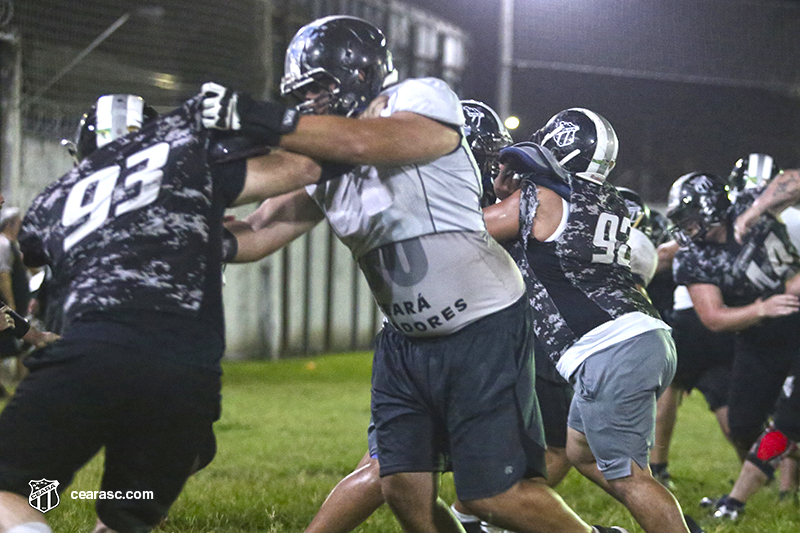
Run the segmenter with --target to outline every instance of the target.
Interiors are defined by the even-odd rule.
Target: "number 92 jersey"
[[[534,327],[537,338],[555,364],[564,353],[584,335],[595,328],[628,313],[640,312],[653,318],[660,319],[657,311],[637,289],[630,267],[630,247],[628,243],[631,223],[624,201],[610,183],[597,184],[569,175],[571,192],[568,201],[564,200],[564,215],[560,226],[548,241],[542,243],[530,237],[538,204],[537,186],[527,180],[523,181],[520,202],[520,238],[509,251],[519,265],[526,283],[527,294],[534,311]]]
[[[207,132],[196,122],[198,99],[191,99],[175,110],[147,124],[140,130],[97,150],[68,173],[46,188],[33,202],[23,221],[19,241],[28,266],[52,265],[55,283],[63,295],[65,321],[69,322],[87,312],[121,308],[140,308],[193,315],[199,312],[204,295],[212,224],[214,220],[212,176],[206,158]]]

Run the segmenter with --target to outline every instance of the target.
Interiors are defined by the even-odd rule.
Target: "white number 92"
[[[623,217],[620,223],[620,217],[610,213],[604,212],[600,214],[594,235],[593,243],[595,246],[604,250],[602,253],[596,253],[592,255],[592,263],[611,264],[616,259],[617,263],[623,266],[629,266],[630,262],[630,248],[627,241],[631,231],[631,220],[627,217]],[[619,247],[615,255],[615,250],[619,234],[625,241]]]
[[[69,228],[85,218],[84,222],[78,225],[63,241],[63,248],[65,252],[102,225],[111,216],[116,217],[128,212],[141,208],[155,201],[159,192],[163,175],[163,168],[167,163],[170,147],[168,143],[161,142],[127,157],[125,168],[130,169],[141,163],[147,161],[143,168],[126,176],[123,185],[123,190],[129,190],[137,184],[141,184],[137,195],[116,205],[112,216],[111,213],[112,196],[122,169],[119,165],[109,166],[95,172],[75,184],[70,191],[66,200],[61,220],[63,227]],[[85,198],[88,188],[97,184],[89,199]]]

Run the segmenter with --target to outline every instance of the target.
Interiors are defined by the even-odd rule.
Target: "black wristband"
[[[30,328],[30,324],[20,315],[11,309],[9,312],[15,323],[13,331],[14,336],[18,338],[22,338],[28,332]]]
[[[255,100],[246,93],[239,93],[236,107],[240,122],[241,131],[271,146],[279,145],[281,135],[293,132],[296,128],[301,114],[295,108],[288,108],[282,104],[277,102]]]
[[[234,260],[238,253],[238,241],[234,234],[227,228],[223,228],[222,243],[222,262],[227,263]]]

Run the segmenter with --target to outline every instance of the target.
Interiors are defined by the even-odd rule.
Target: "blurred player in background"
[[[757,212],[751,207],[765,205],[753,197],[758,193],[743,189],[731,206],[728,183],[714,175],[695,172],[683,176],[674,183],[670,191],[668,216],[676,226],[675,234],[681,245],[675,259],[677,283],[687,285],[694,306],[704,325],[713,331],[735,331],[735,354],[728,397],[728,418],[731,440],[746,459],[740,476],[731,493],[714,502],[714,515],[719,518],[735,520],[744,509],[744,503],[761,484],[773,475],[775,467],[782,457],[791,452],[800,433],[800,408],[796,394],[783,403],[774,418],[774,425],[764,430],[765,424],[775,405],[786,377],[800,369],[800,300],[800,260],[783,224],[771,216],[757,216],[751,219],[752,227],[740,244],[734,238],[734,222],[741,213],[751,217]]]

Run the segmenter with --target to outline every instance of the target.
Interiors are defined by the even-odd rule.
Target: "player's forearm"
[[[411,164],[430,161],[454,151],[460,141],[460,134],[453,129],[421,116],[406,112],[405,117],[388,117],[359,120],[333,116],[305,116],[301,118],[295,131],[282,137],[280,145],[284,149],[303,154],[318,160],[352,164],[387,165]]]
[[[13,310],[17,310],[13,293],[11,276],[9,272],[0,272],[0,299]]]
[[[710,330],[716,332],[736,332],[744,330],[757,325],[767,318],[766,302],[760,299],[752,303],[744,306],[732,307],[723,306],[715,309],[696,308],[699,317],[703,324]]]
[[[759,214],[766,212],[777,214],[789,207],[800,203],[800,170],[796,169],[788,170],[777,176],[754,202],[750,209]]]
[[[710,311],[702,312],[698,309],[698,315],[705,326],[710,330],[714,332],[734,332],[741,331],[758,324],[764,318],[760,311],[760,302],[755,302],[745,306],[729,308],[725,307],[709,312]]]
[[[225,227],[236,238],[238,251],[232,261],[237,263],[257,261],[273,253],[312,229],[324,216],[311,197],[303,190],[298,190],[263,202],[259,208],[243,220],[226,221]]]
[[[317,182],[320,178],[322,169],[319,164],[310,158],[302,155],[281,150],[274,150],[270,154],[251,158],[247,160],[245,186],[234,204],[241,205],[268,198],[272,198]]]
[[[500,202],[483,209],[484,219],[489,233],[493,238],[499,242],[503,242],[519,237],[519,194],[511,196]]]
[[[656,271],[658,273],[671,270],[675,255],[679,247],[677,242],[675,240],[671,240],[662,244],[657,248],[658,260]]]

